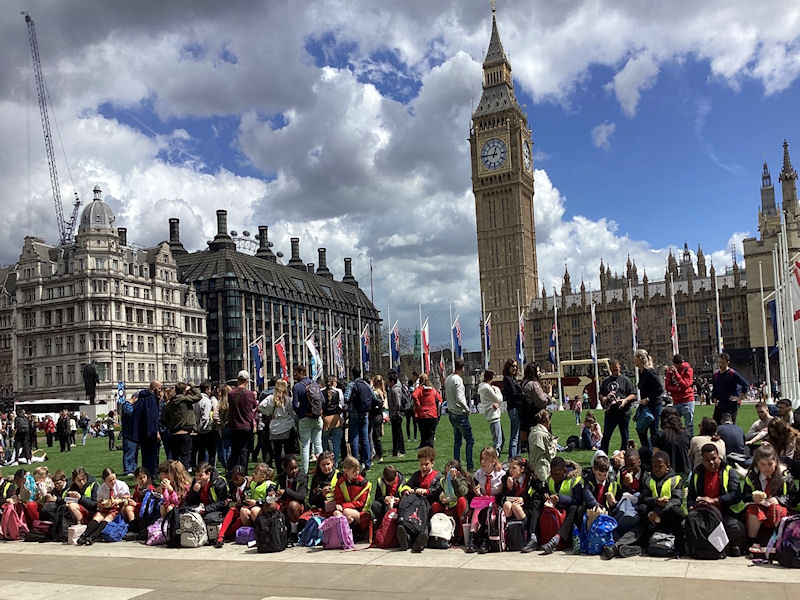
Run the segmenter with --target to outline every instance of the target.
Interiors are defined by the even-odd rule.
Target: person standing
[[[653,420],[649,427],[640,431],[637,424],[637,432],[640,438],[642,448],[652,448],[652,438],[656,435],[663,405],[662,396],[664,389],[657,372],[653,367],[652,359],[646,350],[638,348],[634,356],[634,363],[639,372],[639,378],[638,387],[640,391],[640,406],[648,409],[653,416]]]
[[[369,413],[374,397],[372,390],[367,382],[361,378],[361,369],[357,364],[350,368],[352,380],[348,385],[345,391],[345,403],[348,409],[349,417],[349,427],[348,431],[350,447],[352,456],[360,460],[367,470],[371,467],[371,453],[369,439]]]
[[[711,395],[714,401],[713,418],[718,424],[721,420],[721,415],[728,412],[731,416],[735,425],[740,402],[740,396],[749,388],[749,384],[740,374],[730,367],[730,356],[724,352],[719,355],[718,362],[719,370],[713,374],[713,389]]]
[[[622,375],[619,361],[612,358],[609,362],[610,375],[603,380],[600,387],[600,400],[605,410],[605,414],[603,426],[603,438],[601,442],[602,451],[608,454],[610,441],[615,429],[619,428],[621,439],[621,448],[623,452],[627,447],[629,437],[630,403],[636,399],[635,387],[628,377]]]
[[[69,417],[66,410],[62,410],[56,425],[56,431],[60,447],[60,452],[70,452],[70,440]]]
[[[138,443],[141,454],[142,466],[152,474],[157,472],[159,449],[161,438],[159,431],[159,404],[162,393],[162,383],[156,380],[151,380],[149,388],[138,391],[137,402],[133,405],[131,431],[131,443]]]
[[[389,385],[388,398],[388,408],[392,434],[392,457],[403,457],[405,454],[405,449],[403,431],[403,412],[402,408],[403,388],[398,378],[396,370],[390,370],[388,376]]]
[[[247,469],[250,448],[256,428],[255,415],[258,405],[255,393],[248,389],[249,373],[245,370],[241,370],[237,377],[237,386],[228,395],[229,424],[231,432],[231,451],[226,470],[231,471],[235,465],[240,465]]]
[[[470,410],[465,394],[465,389],[462,377],[465,364],[463,359],[456,359],[454,364],[455,370],[445,381],[445,394],[448,404],[448,415],[453,431],[454,438],[453,447],[453,456],[454,460],[460,460],[462,438],[466,441],[465,460],[468,470],[473,472],[473,452],[474,440],[469,418]]]
[[[21,457],[30,462],[31,458],[30,435],[30,422],[24,410],[20,408],[17,411],[17,415],[14,421],[14,443],[15,459],[18,463]]]
[[[383,378],[381,375],[375,375],[372,380],[373,391],[375,398],[370,410],[369,426],[371,443],[373,452],[372,462],[382,462],[383,458],[383,450],[382,441],[383,429],[384,409],[387,408],[387,395]]]
[[[419,449],[426,447],[434,448],[435,440],[435,433],[439,416],[439,408],[442,403],[441,395],[431,384],[429,376],[423,373],[418,379],[418,385],[412,393],[415,420],[419,428]]]
[[[47,446],[50,448],[53,447],[54,440],[56,429],[55,421],[53,419],[52,415],[47,415],[46,419],[44,423],[44,429],[46,437]]]
[[[298,421],[298,431],[300,446],[300,455],[301,468],[304,473],[308,473],[308,467],[311,451],[316,458],[322,451],[322,418],[320,414],[314,415],[312,411],[311,397],[309,399],[309,388],[312,384],[312,380],[307,375],[306,367],[302,365],[296,365],[294,372],[294,378],[296,382],[292,390],[292,405]],[[314,383],[317,387],[319,392],[318,384]]]
[[[115,414],[113,410],[110,410],[105,420],[108,444],[108,450],[111,451],[115,450],[116,432],[116,419]]]
[[[342,414],[344,409],[344,394],[337,386],[337,378],[329,374],[326,378],[326,386],[322,391],[324,401],[322,414],[323,422],[322,442],[323,452],[330,451],[334,456],[334,465],[338,467],[344,433],[344,422]]]
[[[502,390],[503,398],[506,402],[507,410],[510,422],[509,451],[509,460],[518,455],[519,451],[520,429],[521,421],[519,412],[521,403],[525,400],[521,385],[517,380],[518,368],[517,360],[509,359],[505,361],[502,372],[503,376],[503,383]],[[449,393],[448,396],[448,407],[449,405]]]
[[[82,434],[82,445],[85,446],[87,437],[89,433],[90,421],[87,414],[83,412],[77,424],[81,428]]]
[[[690,436],[694,436],[694,427],[693,423],[695,403],[694,378],[693,370],[690,364],[684,360],[681,354],[675,354],[672,360],[673,364],[666,369],[665,376],[665,387],[673,399],[673,405],[682,416],[685,428]]]
[[[70,435],[69,433],[71,447],[76,447],[77,420],[75,414],[76,413],[69,413],[69,427]]]
[[[180,382],[175,385],[175,395],[164,408],[161,415],[161,422],[168,427],[170,434],[170,442],[173,459],[180,461],[188,471],[192,471],[192,438],[196,430],[196,425],[194,409],[194,405],[200,401],[201,397],[199,390],[193,389],[189,383]]]
[[[132,441],[133,417],[133,408],[139,394],[134,393],[130,397],[126,398],[120,409],[120,436],[122,440],[122,449],[123,453],[122,462],[123,468],[122,472],[128,476],[132,476],[138,463],[138,444]]]
[[[204,380],[199,387],[201,398],[194,406],[195,419],[197,435],[193,439],[194,464],[198,465],[205,461],[215,466],[216,462],[215,454],[216,450],[215,431],[212,419],[212,410],[213,404],[209,395],[210,389],[210,383]]]
[[[495,386],[491,384],[495,376],[495,372],[488,368],[484,373],[483,380],[478,387],[478,394],[480,398],[480,409],[487,421],[492,435],[492,446],[500,457],[503,444],[503,434],[500,420],[501,416],[500,406],[502,402],[502,392]]]

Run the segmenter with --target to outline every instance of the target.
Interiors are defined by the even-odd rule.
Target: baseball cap
[[[237,379],[241,381],[248,380],[250,379],[249,371],[245,370],[241,370],[238,374]]]

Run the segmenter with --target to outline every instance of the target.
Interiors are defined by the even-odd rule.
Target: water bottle
[[[577,555],[580,554],[580,536],[578,527],[575,525],[573,525],[572,532],[572,544],[573,554]]]

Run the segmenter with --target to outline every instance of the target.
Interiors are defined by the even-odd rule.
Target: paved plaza
[[[446,551],[428,550],[421,554],[365,548],[347,552],[291,548],[279,554],[261,554],[230,543],[220,550],[209,547],[185,549],[150,548],[137,543],[96,544],[90,547],[14,542],[0,543],[0,600],[25,598],[31,600],[141,599],[200,600],[213,598],[260,599],[304,598],[356,600],[379,597],[383,600],[434,598],[438,600],[548,597],[563,600],[597,597],[600,589],[602,598],[670,599],[713,598],[723,594],[726,600],[745,598],[792,600],[800,598],[800,578],[797,571],[770,566],[752,566],[746,558],[709,562],[642,557],[601,561],[600,557],[576,556],[560,553],[549,556],[513,554],[467,555],[460,547]],[[33,582],[47,582],[47,585],[29,585]]]

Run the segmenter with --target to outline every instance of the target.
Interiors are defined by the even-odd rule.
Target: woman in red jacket
[[[439,407],[442,401],[441,395],[436,389],[431,386],[430,379],[427,374],[421,374],[419,380],[419,385],[412,394],[414,410],[414,415],[418,423],[420,434],[420,448],[428,446],[434,448],[434,437],[439,415]]]

